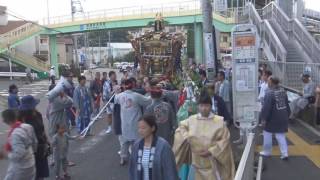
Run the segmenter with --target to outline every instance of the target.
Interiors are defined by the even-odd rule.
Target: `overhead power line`
[[[18,15],[14,15],[18,13],[16,13],[10,10],[7,10],[6,14],[8,14],[8,15],[23,21],[29,23],[31,23],[47,30],[53,31],[61,33],[62,33],[64,32],[51,28],[50,28],[46,26],[40,24],[36,22],[28,20],[25,18]]]

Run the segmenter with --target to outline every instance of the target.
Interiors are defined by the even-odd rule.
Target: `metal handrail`
[[[174,15],[182,15],[186,13],[190,15],[201,14],[200,7],[200,0],[188,0],[190,1],[179,2],[175,3],[175,2],[167,4],[152,5],[147,7],[138,6],[107,9],[100,10],[87,12],[79,16],[74,17],[74,21],[79,21],[96,19],[105,18],[110,19],[108,18],[120,20],[132,19],[129,17],[136,18],[154,18],[155,13],[161,13],[164,17],[168,16],[174,12]],[[42,20],[43,25],[51,25],[65,23],[72,22],[72,18],[71,15],[61,15],[63,16],[49,17],[49,23],[47,19]]]
[[[33,67],[43,71],[48,71],[49,67],[49,65],[41,60],[37,58],[26,54],[20,51],[15,51],[15,52],[10,54],[10,56],[11,56],[19,61],[23,61],[21,62],[26,63]]]
[[[0,48],[7,48],[8,45],[11,45],[22,38],[29,36],[35,33],[40,31],[41,29],[39,26],[35,25],[32,23],[27,23],[10,31],[4,34],[0,35]]]
[[[249,7],[249,18],[252,22],[255,26],[256,24],[257,30],[258,32],[260,36],[261,36],[263,29],[262,31],[263,21],[260,16],[258,12],[255,8],[253,4],[250,4]]]
[[[269,42],[269,46],[271,49],[275,49],[275,51],[272,51],[272,52],[274,56],[276,61],[279,61],[278,57],[279,58],[280,56],[280,61],[284,62],[286,61],[287,53],[287,52],[280,40],[274,31],[270,24],[267,20],[264,20],[264,36],[268,36]]]
[[[312,60],[314,62],[319,62],[318,57],[320,53],[320,46],[317,42],[306,29],[299,20],[295,18],[291,20],[281,9],[276,3],[272,2],[265,7],[263,9],[264,18],[268,19],[272,19],[277,21],[279,25],[280,25],[287,35],[289,37],[293,36],[302,46],[303,49]]]
[[[305,51],[306,51],[310,58],[316,62],[319,58],[320,52],[320,47],[318,43],[306,29],[298,19],[295,19],[291,22],[293,23],[292,25],[293,29],[292,29],[294,37],[299,41]]]
[[[305,9],[304,11],[304,15],[307,16],[311,17],[318,18],[320,19],[320,12],[313,10],[309,9]]]
[[[276,20],[279,24],[284,30],[285,31],[291,31],[291,23],[289,18],[280,8],[276,3],[272,2],[271,2],[261,10],[263,10],[263,15],[264,19],[272,19]]]
[[[276,61],[279,61],[286,62],[287,52],[277,35],[274,31],[269,22],[265,20],[262,20],[259,14],[252,3],[249,6],[249,16],[253,24],[257,26],[257,29],[260,36],[267,44],[271,51]]]
[[[320,21],[310,19],[306,18],[303,18],[302,22],[304,26],[306,26],[308,30],[309,31],[320,32]]]
[[[44,25],[49,25],[55,27],[56,25],[75,22],[90,21],[94,22],[102,19],[113,20],[125,20],[141,18],[154,18],[155,13],[162,13],[163,17],[177,16],[188,15],[200,15],[201,11],[200,0],[188,0],[190,1],[176,2],[164,4],[160,4],[146,7],[139,6],[127,7],[112,9],[106,9],[94,11],[86,12],[81,15],[73,17],[73,19],[71,15],[65,15],[53,17],[49,17],[49,23],[47,18],[45,18],[40,21]],[[241,8],[229,8],[223,12],[219,12],[213,11],[213,16],[218,17],[223,20],[227,23],[235,23],[235,12],[242,14],[246,8],[239,7]]]

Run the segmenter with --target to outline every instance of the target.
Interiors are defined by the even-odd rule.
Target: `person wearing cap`
[[[0,160],[7,158],[9,163],[6,175],[4,180],[31,180],[35,179],[36,175],[35,161],[34,154],[37,148],[37,139],[33,127],[28,124],[22,122],[17,119],[16,115],[16,111],[12,109],[9,109],[2,112],[2,118],[4,123],[10,127],[8,134],[6,143],[4,149],[0,149]]]
[[[55,84],[56,73],[55,70],[55,66],[52,66],[50,70],[50,74],[49,75],[51,82],[51,84]]]
[[[122,134],[119,139],[121,148],[120,158],[121,156],[120,165],[125,165],[128,159],[129,155],[129,146],[133,144],[137,140],[139,139],[138,128],[138,121],[142,116],[142,109],[144,109],[151,103],[151,99],[132,91],[133,87],[132,81],[128,78],[124,83],[125,91],[121,93],[116,95],[114,102],[116,104],[120,104],[121,110],[121,124]]]
[[[230,140],[230,133],[222,117],[212,113],[212,99],[206,91],[202,91],[198,103],[199,113],[188,118],[187,120],[181,121],[179,126],[175,133],[175,136],[173,149],[176,159],[178,169],[184,163],[193,165],[194,178],[191,179],[202,180],[217,180],[221,179],[226,180],[230,180],[234,178],[235,168],[232,151]],[[193,176],[191,172],[189,177]]]
[[[161,100],[162,95],[162,91],[160,87],[152,87],[150,91],[152,102],[146,109],[145,114],[150,114],[155,116],[158,127],[157,136],[164,138],[171,146],[173,143],[173,135],[175,130],[177,126],[176,116],[171,105]]]
[[[32,126],[35,132],[37,138],[38,144],[37,149],[35,153],[36,177],[36,180],[40,180],[49,177],[49,173],[48,156],[50,155],[49,150],[50,147],[48,139],[45,132],[45,129],[42,116],[40,112],[36,110],[36,106],[38,105],[40,101],[39,99],[35,99],[32,95],[28,95],[21,98],[21,104],[19,107],[18,115],[18,119],[23,122]]]
[[[304,72],[302,75],[302,81],[304,84],[304,86],[302,94],[299,95],[301,96],[290,103],[291,112],[290,119],[296,119],[300,111],[306,108],[308,104],[312,104],[315,103],[315,91],[316,87],[314,83],[312,81],[308,72]]]
[[[287,143],[285,135],[288,131],[288,123],[289,119],[290,111],[287,94],[279,85],[280,81],[278,77],[270,76],[268,80],[268,86],[269,90],[265,93],[264,101],[261,112],[261,118],[263,127],[263,151],[259,154],[267,157],[272,155],[272,136],[274,133],[279,145],[281,154],[280,158],[283,160],[288,160],[288,150]]]

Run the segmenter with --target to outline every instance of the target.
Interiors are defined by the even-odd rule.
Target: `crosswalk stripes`
[[[30,84],[27,84],[21,87],[17,87],[19,88],[19,96],[21,97],[26,95],[30,95],[35,96],[35,97],[48,91],[49,82],[47,81],[41,81]],[[1,89],[0,92],[0,96],[7,97],[8,97],[8,89]]]
[[[19,91],[19,97],[22,97],[27,95],[31,95],[35,97],[39,98],[38,96],[45,94],[47,91],[48,93],[48,88],[50,83],[46,80],[42,81],[35,82],[31,84],[27,84],[20,87],[18,87]],[[7,97],[9,96],[8,89],[0,89],[0,107],[5,108],[7,107]]]

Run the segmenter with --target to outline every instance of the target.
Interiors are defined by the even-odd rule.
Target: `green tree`
[[[134,62],[135,60],[135,53],[136,52],[132,51],[123,56],[123,61],[130,62]]]

